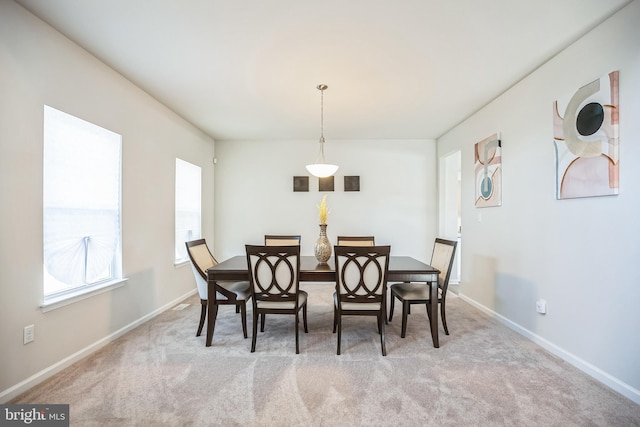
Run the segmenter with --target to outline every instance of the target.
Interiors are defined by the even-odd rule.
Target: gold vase
[[[320,224],[320,234],[315,244],[314,249],[315,256],[317,260],[321,263],[327,263],[332,253],[332,249],[331,244],[326,234],[326,230],[327,224]]]

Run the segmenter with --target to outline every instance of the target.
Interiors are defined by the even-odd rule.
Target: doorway
[[[450,279],[450,284],[456,285],[460,283],[461,271],[461,247],[462,241],[461,206],[461,151],[459,150],[440,156],[439,162],[439,235],[446,239],[452,240],[456,240],[458,243],[454,260],[454,264]]]

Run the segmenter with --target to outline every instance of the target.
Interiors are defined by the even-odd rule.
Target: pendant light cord
[[[324,142],[323,129],[323,99],[324,89],[321,88],[323,87],[322,85],[318,87],[320,89],[321,93],[321,138],[322,142]]]
[[[323,100],[324,90],[327,89],[327,85],[323,84],[321,84],[316,87],[321,91],[321,131],[320,142],[319,140],[320,146],[319,159],[318,163],[324,164],[325,163],[324,150],[324,141],[325,143],[323,132]]]

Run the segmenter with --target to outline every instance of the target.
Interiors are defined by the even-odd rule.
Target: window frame
[[[47,311],[123,285],[127,281],[122,272],[122,135],[50,106],[44,104],[43,123],[43,298],[42,310]],[[76,270],[82,270],[81,279],[76,277],[54,278],[55,274],[46,267],[61,261],[55,259],[58,252],[46,245],[52,243],[59,244],[60,239],[71,240],[70,225],[58,225],[55,221],[70,222],[79,215],[84,221],[81,234],[91,232],[74,245],[76,253],[84,252],[84,263],[75,259],[67,262]],[[105,179],[93,179],[97,174],[88,174],[87,169],[96,170],[97,159],[88,163],[95,151],[112,156],[106,166],[110,168]],[[90,263],[96,261],[95,251],[89,261],[89,248],[93,249],[101,245],[108,246],[99,265],[107,265],[101,271],[99,266],[96,280],[89,280]],[[77,182],[90,183],[82,189],[76,187],[74,191],[60,191],[60,186],[72,185]],[[67,153],[72,151],[80,157],[70,158]],[[69,173],[69,164],[80,166]],[[98,242],[98,236],[103,237],[108,243]],[[92,149],[85,150],[87,144],[95,144]],[[62,285],[55,290],[54,281]],[[48,232],[60,234],[51,238]],[[101,273],[109,271],[108,275],[100,277]],[[96,240],[96,244],[90,246],[91,240]],[[103,196],[97,188],[105,190]],[[65,198],[62,193],[70,195]]]
[[[175,173],[174,186],[175,190],[174,199],[174,265],[181,265],[189,262],[189,257],[186,250],[185,242],[201,238],[202,234],[202,167],[180,158],[176,157],[175,162]],[[185,223],[181,221],[185,212],[197,213],[197,228],[191,233],[186,236],[187,240],[182,240],[186,237],[178,237],[185,232],[183,225]],[[197,194],[197,202],[190,200],[185,200],[184,197],[188,195],[181,192],[182,189],[188,188],[192,188],[197,186],[197,191],[191,191],[190,194]],[[186,205],[197,206],[197,210],[188,211],[182,208]],[[190,180],[195,178],[197,174],[197,183]]]

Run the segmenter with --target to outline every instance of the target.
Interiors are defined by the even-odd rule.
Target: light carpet
[[[256,353],[250,353],[252,309],[248,309],[249,339],[242,338],[240,318],[231,305],[220,307],[213,346],[206,348],[204,336],[194,337],[200,309],[196,295],[186,301],[192,305],[181,311],[169,310],[17,398],[10,403],[69,403],[71,425],[84,426],[629,426],[640,426],[640,406],[610,389],[451,294],[446,302],[450,336],[440,333],[440,349],[432,346],[425,309],[414,305],[408,322],[407,338],[400,339],[400,308],[386,330],[387,357],[382,357],[375,319],[366,317],[344,317],[342,355],[336,356],[336,334],[332,333],[332,286],[328,284],[303,284],[309,295],[309,333],[300,332],[300,355],[295,354],[293,316],[268,316],[265,331],[258,335]]]

